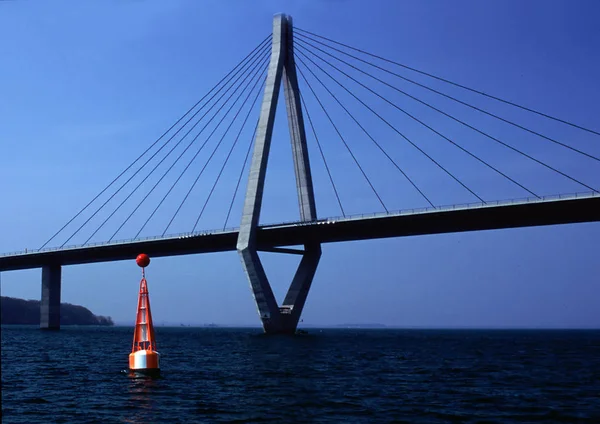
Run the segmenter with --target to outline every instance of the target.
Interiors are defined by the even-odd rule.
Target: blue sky
[[[600,30],[597,25],[600,8],[596,1],[451,1],[201,1],[0,2],[0,252],[39,247],[249,52],[270,33],[274,13],[290,13],[296,26],[599,131],[600,103]],[[600,327],[597,268],[600,227],[597,223],[561,226],[381,240],[326,245],[303,316],[305,323],[377,322],[401,326],[505,326]],[[256,309],[236,252],[154,259],[147,272],[155,322],[258,324]],[[80,304],[123,323],[133,320],[140,273],[134,261],[64,267],[62,301]],[[394,93],[354,73],[362,81],[541,195],[587,191],[581,187]],[[345,79],[343,83],[487,200],[527,197],[526,193]],[[387,76],[385,80],[595,187],[600,187],[600,164]],[[477,201],[331,81],[326,84],[391,153],[436,205]],[[427,206],[425,202],[314,81],[310,80],[391,210]],[[304,84],[300,85],[348,214],[382,210]],[[284,111],[280,100],[270,160],[261,223],[298,220],[293,170]],[[595,155],[600,157],[600,138],[510,108],[401,69],[391,69]],[[246,130],[218,189],[198,224],[198,229],[221,228],[250,136]],[[313,139],[309,136],[318,212],[321,217],[341,215]],[[168,233],[190,231],[221,163],[208,169]],[[2,273],[2,295],[40,299],[40,270]],[[299,258],[264,253],[263,260],[277,298],[283,298]],[[181,185],[141,235],[161,233],[200,168],[196,163]],[[157,192],[116,238],[132,237],[166,189]],[[119,213],[93,240],[107,240],[126,216]],[[242,197],[238,195],[228,226],[238,226]],[[73,239],[74,244],[84,242],[89,232]]]

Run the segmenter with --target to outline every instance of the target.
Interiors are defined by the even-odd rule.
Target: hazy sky
[[[39,247],[271,32],[272,18],[278,12],[289,13],[299,27],[599,131],[600,76],[600,4],[596,1],[366,1],[356,0],[158,1],[34,2],[0,1],[0,253]],[[326,245],[303,316],[305,323],[375,322],[403,326],[509,326],[600,327],[599,224],[574,225],[391,239]],[[259,324],[256,309],[236,252],[153,259],[147,273],[155,322]],[[582,187],[353,72],[356,77],[540,195],[589,191]],[[140,272],[133,260],[124,262],[64,267],[62,301],[83,305],[118,322],[133,322]],[[486,200],[521,198],[529,194],[346,79],[343,83]],[[455,115],[595,188],[600,187],[600,163],[461,107],[388,75],[384,80]],[[436,205],[472,202],[477,200],[326,77],[318,74],[390,153]],[[314,79],[311,84],[327,107],[390,210],[428,206],[426,202],[350,120]],[[383,210],[303,82],[301,87],[348,215]],[[284,108],[278,110],[261,223],[298,220],[298,208]],[[600,138],[514,110],[388,64],[388,68],[600,157]],[[197,229],[222,228],[257,114],[256,108]],[[190,232],[232,141],[230,135],[167,233]],[[308,131],[319,217],[341,215],[312,134]],[[141,235],[161,234],[209,154],[206,150]],[[40,299],[40,270],[2,272],[2,295]],[[261,254],[277,298],[282,300],[300,258],[294,256]],[[177,167],[115,238],[132,238],[183,167]],[[136,195],[92,241],[107,241],[141,198]],[[228,227],[239,224],[243,193],[238,193]],[[95,228],[90,226],[70,242],[83,243]],[[98,225],[111,210],[89,223]],[[148,191],[160,174],[142,187]]]

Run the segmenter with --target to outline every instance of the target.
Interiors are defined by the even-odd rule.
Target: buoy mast
[[[159,368],[159,354],[156,350],[156,343],[151,312],[148,288],[145,276],[145,268],[150,264],[150,258],[145,254],[141,254],[136,257],[136,262],[142,269],[142,278],[140,282],[140,286],[138,299],[136,320],[133,340],[132,351],[129,357],[129,370],[139,372],[158,372]]]

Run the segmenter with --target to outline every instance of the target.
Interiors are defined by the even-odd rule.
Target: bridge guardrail
[[[192,237],[237,231],[238,227],[228,227],[224,229],[204,230],[191,233],[179,233],[163,236],[150,236],[138,238],[124,239],[106,242],[94,242],[80,245],[76,244],[59,247],[52,247],[41,249],[26,249],[26,250],[0,254],[0,257],[12,256],[48,252],[61,250],[61,251],[73,249],[112,245],[116,245],[154,240],[165,240],[175,238]]]
[[[485,203],[481,202],[466,203],[462,204],[443,205],[436,207],[429,207],[406,209],[387,212],[377,212],[344,216],[339,216],[327,218],[327,220],[346,221],[357,219],[375,217],[382,217],[408,215],[420,213],[437,212],[443,212],[451,210],[459,210],[498,206],[507,206],[517,204],[537,203],[550,201],[580,198],[596,197],[600,196],[600,193],[592,192],[586,192],[582,193],[574,193],[542,196],[539,198],[533,197],[529,197],[514,199],[490,201]],[[291,221],[288,225],[293,224]]]
[[[446,205],[435,207],[412,208],[386,212],[378,212],[332,217],[325,218],[307,222],[301,221],[294,221],[265,224],[262,228],[271,228],[285,226],[301,226],[325,224],[340,221],[350,221],[359,219],[396,216],[449,211],[490,207],[495,206],[507,206],[517,204],[535,203],[560,200],[594,197],[600,196],[598,192],[582,192],[542,196],[539,198],[531,197],[503,200]],[[165,236],[150,236],[133,239],[127,239],[105,242],[95,242],[82,245],[71,245],[60,247],[53,247],[41,249],[29,249],[0,254],[2,257],[41,253],[62,250],[67,250],[112,245],[116,245],[154,240],[164,240],[185,237],[197,237],[238,231],[239,227],[229,227],[221,229],[205,230],[194,232],[188,232],[173,234]]]

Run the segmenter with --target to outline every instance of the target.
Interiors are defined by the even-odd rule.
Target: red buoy
[[[159,371],[159,361],[160,355],[156,350],[156,343],[153,325],[148,288],[145,276],[145,267],[151,262],[147,254],[139,254],[136,259],[136,263],[142,268],[142,277],[140,285],[136,318],[132,350],[129,356],[129,369],[134,372],[151,373],[155,373]]]
[[[136,262],[140,267],[144,268],[148,266],[150,262],[150,258],[146,254],[142,253],[143,254],[139,254],[136,258]]]

